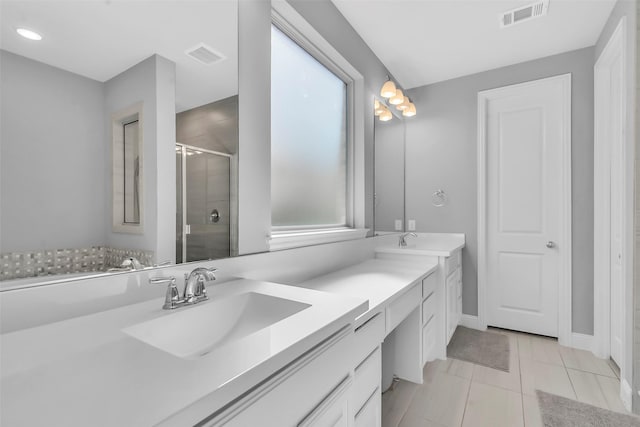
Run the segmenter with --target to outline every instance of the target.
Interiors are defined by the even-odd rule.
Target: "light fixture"
[[[401,89],[397,89],[394,95],[389,99],[389,103],[393,105],[398,105],[403,103],[404,101],[404,95]]]
[[[395,95],[396,93],[396,88],[395,84],[392,80],[388,79],[382,86],[380,94],[382,97],[389,98]]]
[[[42,40],[42,36],[36,32],[25,28],[17,28],[16,31],[18,34],[27,39],[37,41]]]
[[[385,111],[379,115],[379,120],[385,122],[390,120],[394,117],[393,116],[390,110],[386,109],[385,110]]]
[[[410,102],[407,96],[404,96],[404,99],[402,103],[398,105],[396,105],[396,109],[402,111],[409,107]]]
[[[411,102],[410,102],[408,107],[407,108],[403,110],[402,114],[406,117],[411,117],[416,115],[416,109],[415,105]]]

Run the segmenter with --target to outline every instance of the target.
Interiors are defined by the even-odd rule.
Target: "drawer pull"
[[[373,316],[365,321],[362,325],[358,326],[355,330],[355,332],[357,332],[361,329],[368,325],[375,319],[383,313],[379,312]]]

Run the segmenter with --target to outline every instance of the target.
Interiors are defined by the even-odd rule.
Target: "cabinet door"
[[[455,277],[448,279],[446,285],[446,314],[447,336],[447,344],[454,332],[458,322],[457,309],[457,285]]]
[[[461,268],[458,269],[457,291],[457,307],[456,311],[457,315],[457,323],[459,324],[462,318],[462,279]]]
[[[367,401],[355,418],[354,427],[381,427],[381,394],[377,388],[372,395]]]

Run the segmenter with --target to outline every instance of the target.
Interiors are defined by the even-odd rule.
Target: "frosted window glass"
[[[346,124],[347,85],[339,78],[278,29],[272,25],[271,52],[271,186],[272,226],[346,226],[347,151]]]

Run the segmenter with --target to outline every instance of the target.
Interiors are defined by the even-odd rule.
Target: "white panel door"
[[[559,251],[564,250],[556,244],[562,233],[561,209],[562,203],[562,147],[564,120],[571,120],[565,116],[563,83],[562,77],[548,79],[502,88],[488,98],[486,108],[487,185],[486,189],[487,287],[487,325],[558,337],[558,303],[560,278],[559,263]]]

